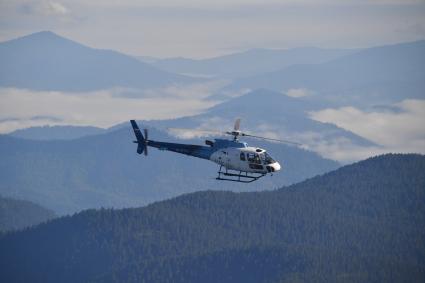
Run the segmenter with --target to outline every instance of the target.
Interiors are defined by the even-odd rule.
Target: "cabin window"
[[[242,151],[240,154],[240,160],[245,161],[246,161],[246,158],[244,153]]]
[[[247,156],[248,161],[253,163],[260,164],[261,164],[261,161],[258,154],[256,153],[248,153]]]

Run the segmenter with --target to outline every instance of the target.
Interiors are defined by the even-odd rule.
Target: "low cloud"
[[[171,97],[185,99],[189,98],[192,99],[204,99],[210,96],[225,86],[229,82],[225,80],[213,80],[205,82],[189,84],[175,85],[171,85],[163,88],[147,90],[143,91],[143,97],[165,97],[169,98]]]
[[[334,149],[330,148],[329,152],[335,151],[335,153],[347,150],[354,158],[357,154],[360,157],[355,159],[360,159],[365,156],[369,156],[386,152],[408,152],[425,153],[425,100],[413,100],[409,99],[393,105],[389,107],[383,107],[370,112],[363,111],[353,107],[344,107],[336,109],[327,109],[310,113],[311,118],[318,121],[328,123],[332,123],[342,128],[346,129],[381,146],[379,147],[357,147],[347,144],[340,146],[342,144],[336,144]]]
[[[25,14],[32,15],[37,15],[48,16],[52,15],[61,16],[69,14],[69,9],[62,3],[57,1],[41,0],[34,0],[32,1],[20,1],[18,8],[19,11]]]
[[[170,128],[169,133],[181,139],[188,139],[204,137],[214,137],[225,136],[224,132],[232,130],[235,121],[231,121],[217,116],[202,118],[199,122],[198,126],[190,129],[182,128]]]
[[[197,114],[214,105],[213,101],[205,101],[196,97],[166,97],[132,98],[122,97],[118,94],[124,90],[109,90],[81,93],[71,93],[44,91],[37,91],[9,88],[0,88],[0,133],[6,133],[31,126],[52,125],[89,125],[101,127],[107,127],[131,119],[166,119]],[[34,119],[34,117],[44,117],[44,119]]]
[[[336,138],[329,140],[325,139],[324,137],[320,137],[320,133],[315,133],[316,137],[312,140],[308,141],[308,139],[304,134],[304,139],[300,138],[300,140],[304,140],[302,147],[304,149],[316,152],[322,156],[327,158],[341,162],[342,164],[346,164],[361,160],[377,155],[383,154],[389,152],[389,150],[383,147],[377,146],[362,146],[354,143],[350,140],[346,138],[342,137]]]
[[[70,11],[64,5],[58,2],[52,1],[44,1],[45,9],[46,7],[46,12],[52,14],[57,14],[64,15],[68,13]]]
[[[313,92],[307,89],[302,88],[298,88],[296,89],[291,89],[285,92],[286,95],[290,97],[296,98],[308,96],[313,94]]]
[[[255,134],[261,136],[274,139],[279,139],[290,142],[288,143],[299,143],[298,147],[307,150],[315,152],[325,158],[328,158],[345,164],[364,159],[377,154],[381,154],[386,152],[385,149],[378,146],[362,146],[355,143],[348,138],[341,136],[331,137],[327,132],[305,131],[299,132],[287,131],[278,125],[261,124],[256,127]]]

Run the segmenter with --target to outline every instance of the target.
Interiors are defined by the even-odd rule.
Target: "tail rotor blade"
[[[148,149],[147,145],[148,139],[148,131],[145,127],[144,132],[145,141],[144,146],[144,155],[147,156],[148,154]]]
[[[240,127],[240,125],[241,119],[239,118],[237,119],[236,120],[234,126],[234,131],[239,131]]]
[[[226,132],[218,131],[219,130],[201,129],[196,129],[180,128],[170,127],[166,129],[170,131],[173,133],[185,132],[190,133],[195,133],[200,135],[198,136],[218,135],[222,135],[227,134]]]

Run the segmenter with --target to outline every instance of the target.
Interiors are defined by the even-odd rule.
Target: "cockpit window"
[[[265,164],[271,164],[276,162],[271,156],[267,154],[267,152],[262,153],[264,154],[264,160]]]
[[[255,163],[257,164],[261,164],[261,161],[259,155],[256,153],[247,153],[247,158],[249,162]]]
[[[240,160],[245,161],[246,160],[245,155],[242,151],[240,154]]]

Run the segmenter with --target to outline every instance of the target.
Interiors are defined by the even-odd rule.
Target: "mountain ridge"
[[[237,78],[277,70],[294,64],[307,63],[320,63],[349,54],[356,52],[358,50],[344,49],[325,49],[314,47],[300,47],[288,49],[274,49],[258,48],[216,57],[203,59],[191,59],[179,57],[172,58],[158,59],[146,58],[145,60],[157,67],[166,70],[176,73],[185,73],[203,75],[222,78]]]
[[[14,137],[26,139],[37,140],[65,140],[76,139],[87,136],[100,134],[106,132],[107,130],[102,128],[90,126],[74,126],[70,125],[58,126],[47,126],[40,126],[27,128],[16,130],[12,132],[7,134],[8,135]]]
[[[142,62],[130,56],[110,50],[91,48],[48,31],[43,31],[0,43],[0,59],[2,63],[0,69],[0,86],[7,87],[26,88],[34,90],[77,91],[92,91],[119,87],[139,89],[161,87],[176,83],[183,83],[194,82],[194,79],[160,70],[148,64]]]
[[[341,104],[360,103],[358,96],[363,97],[368,95],[368,103],[392,103],[409,98],[423,98],[423,92],[425,77],[425,58],[423,54],[425,50],[425,40],[369,48],[320,64],[307,64],[293,65],[275,72],[265,73],[257,76],[239,79],[223,89],[227,91],[243,88],[258,88],[265,87],[277,91],[287,91],[291,89],[305,89],[315,93],[323,99],[327,99],[327,102]]]

